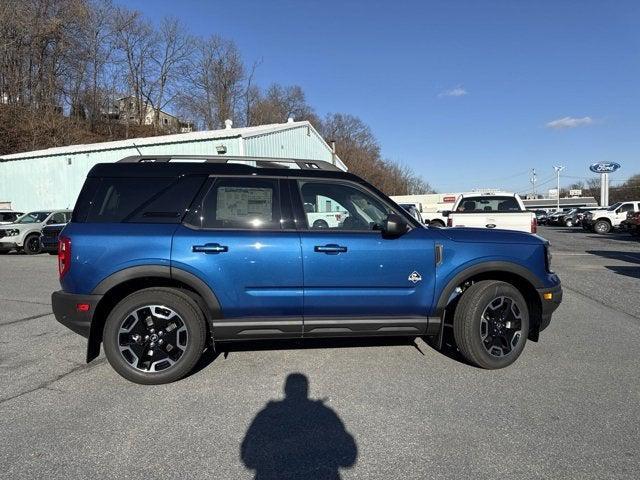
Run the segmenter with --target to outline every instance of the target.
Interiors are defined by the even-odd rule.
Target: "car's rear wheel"
[[[41,252],[41,245],[39,236],[36,234],[31,234],[26,237],[24,241],[23,248],[24,252],[29,255],[38,254]]]
[[[611,225],[608,221],[604,220],[600,220],[595,223],[594,227],[594,231],[599,234],[605,234],[609,233],[611,229]]]
[[[138,291],[128,296],[115,306],[106,320],[103,335],[105,353],[110,364],[122,376],[131,381],[142,384],[163,384],[178,380],[188,374],[199,360],[206,343],[206,325],[204,315],[195,301],[186,294],[175,289],[157,287]]]
[[[468,361],[482,368],[491,369],[503,368],[513,363],[519,356],[524,348],[529,330],[529,315],[526,302],[519,290],[512,285],[505,282],[493,280],[486,280],[475,283],[464,292],[456,308],[454,318],[454,336],[459,350]]]
[[[573,227],[574,223],[573,225],[573,220],[571,219],[566,219],[565,222],[565,226],[568,227]]]
[[[320,219],[313,222],[312,228],[317,229],[325,229],[329,228],[329,226],[327,222],[324,220]]]

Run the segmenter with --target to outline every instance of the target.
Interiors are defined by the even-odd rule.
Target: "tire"
[[[103,341],[106,357],[116,372],[126,379],[136,383],[149,385],[169,383],[180,379],[189,373],[200,358],[205,347],[207,330],[204,314],[195,301],[185,293],[173,288],[155,287],[138,291],[126,297],[115,306],[106,320],[103,333]],[[151,328],[147,325],[146,319],[153,316]],[[153,351],[155,358],[148,355],[149,349]],[[138,337],[139,342],[134,342],[133,337]],[[121,350],[121,344],[125,344],[125,348]],[[154,346],[152,340],[157,342]]]
[[[329,227],[328,223],[325,220],[319,219],[315,221],[314,220],[312,227],[312,228],[319,229],[325,229],[329,228]]]
[[[461,353],[468,361],[479,367],[487,369],[497,369],[506,367],[514,362],[524,349],[529,330],[529,314],[526,302],[519,290],[509,283],[493,280],[486,280],[475,283],[464,292],[456,308],[454,316],[454,337]],[[495,315],[498,320],[494,321],[486,319]],[[502,317],[500,311],[507,316],[507,321]],[[513,323],[516,327],[508,328],[509,323]],[[501,304],[495,303],[502,298]],[[496,332],[495,338],[490,334]]]
[[[11,251],[9,250],[0,250],[0,255],[4,255],[9,253]]]
[[[611,223],[605,220],[599,220],[594,224],[593,229],[597,234],[606,234],[610,232],[611,230]]]
[[[23,243],[23,251],[28,255],[33,255],[41,253],[41,245],[40,240],[38,234],[29,234],[25,239]]]
[[[430,222],[429,226],[436,228],[444,228],[444,223],[438,220],[437,220]]]
[[[573,227],[574,225],[572,220],[570,219],[566,219],[564,223],[566,227]]]

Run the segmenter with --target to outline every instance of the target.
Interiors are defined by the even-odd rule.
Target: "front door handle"
[[[192,251],[194,252],[210,254],[217,254],[229,251],[228,250],[228,247],[221,245],[217,243],[208,243],[204,245],[192,245]]]
[[[329,244],[322,246],[315,246],[314,249],[315,252],[329,254],[335,254],[347,252],[347,247],[334,244]]]
[[[486,223],[486,228],[487,228],[491,229],[496,227],[496,225],[491,223],[487,224]]]

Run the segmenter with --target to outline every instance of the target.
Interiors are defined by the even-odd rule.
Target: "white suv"
[[[599,234],[605,234],[609,232],[614,228],[618,228],[622,222],[626,220],[628,212],[636,212],[640,211],[640,201],[630,201],[628,202],[619,202],[612,205],[604,210],[594,210],[587,213],[583,219],[584,228],[590,230],[594,231]]]
[[[19,251],[23,250],[26,254],[35,254],[40,253],[41,249],[40,238],[42,228],[48,224],[52,224],[67,223],[71,216],[71,210],[50,210],[48,211],[37,211],[28,213],[22,216],[12,224],[2,225],[0,229],[0,254],[5,254],[14,249]]]

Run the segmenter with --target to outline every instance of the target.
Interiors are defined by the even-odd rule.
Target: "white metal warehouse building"
[[[345,170],[345,165],[308,121],[295,122],[290,120],[286,123],[240,128],[231,128],[230,124],[224,129],[188,133],[64,147],[0,156],[0,201],[10,201],[14,210],[27,211],[72,208],[89,171],[96,163],[115,162],[127,156],[141,155],[212,155],[288,158],[328,161]]]

